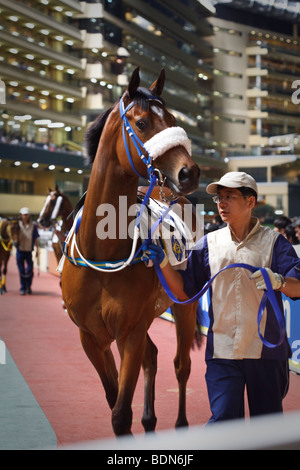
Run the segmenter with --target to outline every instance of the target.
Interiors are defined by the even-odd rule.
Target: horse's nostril
[[[191,176],[191,172],[190,171],[187,167],[183,167],[180,171],[178,177],[180,183],[183,184],[187,183],[189,180]]]
[[[178,174],[178,180],[180,187],[180,189],[186,192],[187,191],[194,191],[197,187],[199,182],[200,174],[200,169],[198,165],[194,165],[191,167],[185,167],[187,166],[182,167]]]

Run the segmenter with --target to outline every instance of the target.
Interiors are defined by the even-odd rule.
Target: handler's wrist
[[[163,269],[168,263],[168,258],[165,254],[165,256],[161,263],[160,264],[160,268]]]
[[[286,286],[286,281],[285,277],[280,274],[279,275],[281,279],[281,285],[279,289],[280,290]]]

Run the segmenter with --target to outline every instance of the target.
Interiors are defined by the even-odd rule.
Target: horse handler
[[[232,264],[243,263],[254,267],[252,275],[247,269],[239,267],[227,269],[215,278],[210,288],[209,325],[206,350],[206,381],[212,415],[208,423],[244,417],[244,393],[246,387],[250,416],[282,412],[282,402],[288,390],[289,380],[288,359],[292,354],[283,328],[282,342],[278,341],[280,330],[273,311],[268,305],[259,327],[264,336],[259,336],[257,320],[259,306],[267,283],[271,285],[278,303],[280,319],[284,318],[281,292],[294,299],[300,298],[300,260],[291,244],[279,233],[267,227],[261,226],[257,218],[252,217],[252,210],[256,204],[258,193],[256,182],[251,176],[243,172],[228,172],[218,182],[207,185],[206,191],[214,196],[213,200],[217,205],[220,216],[227,226],[204,236],[192,251],[185,271],[175,271],[171,266],[162,248],[151,244],[143,256],[158,262],[170,289],[178,299],[184,301],[192,297],[203,288],[206,283],[222,269]],[[268,268],[264,271],[265,279],[261,268]]]
[[[38,243],[38,239],[39,235],[36,223],[31,220],[29,208],[25,207],[20,209],[20,218],[19,225],[20,227],[19,240],[17,248],[16,259],[20,277],[20,295],[32,294],[31,287],[34,273],[33,266],[32,252],[35,246],[36,248],[36,256],[38,257],[39,248]]]

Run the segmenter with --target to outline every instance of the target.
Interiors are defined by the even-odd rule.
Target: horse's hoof
[[[175,429],[181,429],[179,428],[189,427],[188,421],[185,419],[181,420],[177,420],[176,424],[175,425]]]

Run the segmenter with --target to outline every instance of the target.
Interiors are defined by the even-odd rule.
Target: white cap
[[[253,177],[244,172],[227,172],[219,181],[209,184],[206,189],[207,193],[212,194],[217,194],[218,190],[218,186],[222,186],[230,188],[238,188],[243,187],[250,188],[255,191],[258,196],[258,190],[257,185]]]
[[[28,207],[24,207],[20,209],[20,214],[23,215],[30,214],[30,211]]]

